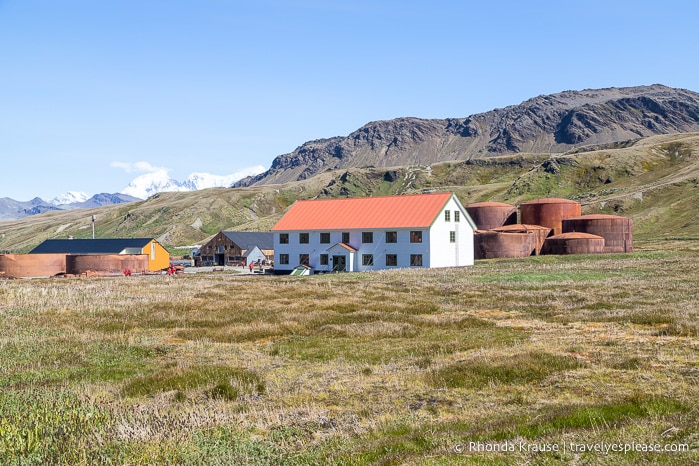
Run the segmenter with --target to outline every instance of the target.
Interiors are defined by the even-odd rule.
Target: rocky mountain
[[[29,201],[18,201],[8,198],[0,198],[0,220],[16,219],[28,216],[55,210],[60,210],[60,208],[45,201],[37,197]]]
[[[223,176],[197,172],[191,173],[184,182],[180,182],[170,177],[166,171],[159,171],[142,175],[133,180],[121,193],[101,193],[90,197],[83,192],[69,191],[46,202],[37,197],[29,201],[23,202],[8,198],[0,198],[0,220],[18,219],[50,211],[84,209],[136,201],[145,199],[157,193],[168,192],[193,191],[216,187],[229,187],[243,177],[256,175],[264,171],[264,166],[255,166],[238,171],[232,174]]]
[[[432,164],[437,162],[475,159],[511,153],[562,153],[580,146],[605,144],[655,135],[699,131],[699,93],[657,85],[573,91],[535,97],[520,104],[462,118],[434,119],[404,118],[369,123],[346,137],[336,137],[307,142],[290,153],[278,156],[264,173],[242,179],[234,186],[241,187],[304,180],[330,169],[361,167],[385,167]]]
[[[5,220],[18,219],[51,211],[70,210],[92,208],[135,201],[139,199],[119,193],[115,194],[101,193],[80,201],[81,196],[61,196],[56,198],[51,201],[45,201],[38,197],[26,202],[5,198],[0,198],[0,221]],[[60,200],[68,202],[66,203],[57,204]]]
[[[91,208],[100,207],[108,205],[119,204],[137,201],[140,199],[121,193],[100,193],[80,202],[75,202],[58,205],[63,210],[84,209]]]

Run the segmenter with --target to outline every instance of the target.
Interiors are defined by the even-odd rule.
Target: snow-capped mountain
[[[136,178],[120,193],[102,193],[91,196],[81,192],[70,191],[58,196],[47,202],[37,197],[25,203],[8,198],[0,198],[0,220],[16,219],[38,214],[49,211],[78,209],[99,207],[105,205],[132,202],[145,199],[159,192],[190,191],[216,187],[229,187],[239,180],[248,176],[255,176],[265,171],[264,166],[257,166],[238,171],[230,175],[223,176],[197,172],[190,174],[184,182],[180,182],[170,177],[166,170],[162,170],[144,174]]]
[[[141,175],[136,178],[121,192],[128,195],[141,199],[146,199],[152,195],[161,192],[189,191],[181,183],[170,177],[167,171],[163,170]]]
[[[85,193],[73,191],[69,191],[52,199],[48,201],[48,203],[56,206],[68,204],[80,203],[88,200],[90,196]]]
[[[229,175],[215,175],[207,173],[196,172],[189,175],[184,182],[180,182],[172,178],[166,170],[161,170],[141,175],[136,178],[121,192],[130,196],[142,199],[146,199],[154,194],[163,192],[195,191],[197,190],[218,187],[229,187],[237,181],[248,176],[254,176],[265,171],[265,167],[259,166],[244,169]]]

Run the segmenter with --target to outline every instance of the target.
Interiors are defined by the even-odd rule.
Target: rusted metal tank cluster
[[[520,205],[520,223],[517,223],[517,208],[513,205],[496,202],[484,202],[468,205],[466,208],[479,229],[475,232],[474,245],[476,259],[511,257],[522,257],[541,254],[573,254],[627,252],[633,252],[633,225],[631,219],[612,215],[581,215],[581,204],[575,201],[558,198],[545,198],[525,202]]]

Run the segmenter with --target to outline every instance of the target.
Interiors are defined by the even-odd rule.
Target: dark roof
[[[232,242],[242,249],[250,250],[256,246],[263,250],[270,250],[274,249],[273,233],[269,232],[247,232],[223,231],[222,233]]]
[[[72,254],[119,254],[128,249],[136,249],[141,250],[153,240],[152,238],[112,238],[108,239],[50,239],[45,241],[32,250],[29,254],[49,254],[53,253]]]

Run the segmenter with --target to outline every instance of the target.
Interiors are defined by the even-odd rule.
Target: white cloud
[[[136,163],[114,161],[109,165],[114,168],[118,168],[123,170],[127,173],[149,173],[168,172],[171,170],[163,167],[158,167],[154,166],[148,162],[143,161],[135,162]]]

